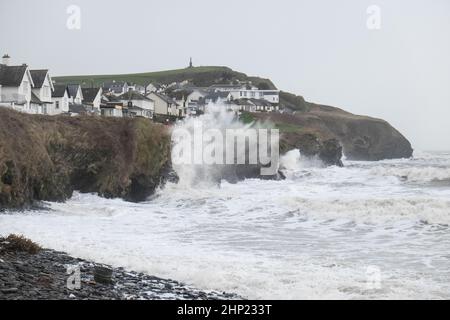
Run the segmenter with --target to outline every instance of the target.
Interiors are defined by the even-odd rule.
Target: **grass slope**
[[[243,73],[235,71],[227,67],[219,66],[203,66],[199,67],[153,72],[129,74],[97,75],[88,75],[70,76],[54,77],[53,79],[59,84],[79,83],[86,87],[93,86],[100,86],[105,82],[113,80],[131,82],[143,85],[150,83],[159,83],[168,84],[174,82],[180,82],[186,80],[191,80],[197,86],[208,86],[217,83],[228,83],[235,80],[250,81],[256,85],[260,83],[266,83],[272,89],[276,88],[272,82],[268,79],[256,77],[250,77]]]

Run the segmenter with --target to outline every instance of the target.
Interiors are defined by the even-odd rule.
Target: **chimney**
[[[7,54],[5,54],[2,58],[2,63],[5,65],[9,65],[10,61],[10,56]]]

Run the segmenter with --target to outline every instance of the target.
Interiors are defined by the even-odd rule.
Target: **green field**
[[[257,77],[252,77],[240,72],[234,71],[228,67],[218,66],[203,66],[197,67],[154,72],[127,74],[101,75],[85,75],[71,76],[53,77],[57,84],[63,84],[78,83],[85,87],[100,86],[104,83],[114,80],[117,81],[124,81],[144,85],[152,83],[168,84],[174,82],[180,82],[186,80],[191,81],[194,85],[202,87],[211,85],[217,83],[232,83],[237,80],[244,81],[252,81],[253,84],[257,85],[261,83],[266,83],[272,89],[277,89],[270,80]]]

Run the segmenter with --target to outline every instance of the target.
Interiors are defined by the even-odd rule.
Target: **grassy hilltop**
[[[264,83],[271,89],[276,89],[275,85],[268,79],[249,76],[243,73],[235,71],[227,67],[219,66],[203,66],[196,67],[163,71],[142,73],[127,74],[97,75],[84,75],[56,77],[52,78],[59,84],[79,83],[85,86],[100,86],[104,83],[113,80],[130,82],[145,85],[149,83],[155,83],[168,84],[174,82],[179,82],[189,80],[195,85],[200,87],[207,86],[217,83],[232,82],[236,80],[245,81],[251,81],[256,85]]]

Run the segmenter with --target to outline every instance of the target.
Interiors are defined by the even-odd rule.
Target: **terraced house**
[[[33,80],[28,66],[25,64],[13,66],[10,65],[10,56],[6,54],[2,57],[2,62],[0,65],[0,106],[11,108],[18,111],[29,113],[39,113],[39,110],[33,108],[31,104],[32,93],[32,89],[34,86]]]
[[[32,89],[31,96],[31,108],[35,110],[40,114],[49,114],[49,109],[51,109],[52,103],[52,92],[54,91],[54,87],[48,69],[43,69],[41,70],[30,70],[30,72],[34,85]]]

